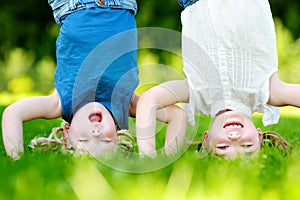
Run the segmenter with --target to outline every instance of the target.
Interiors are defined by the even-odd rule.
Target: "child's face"
[[[113,152],[116,146],[116,141],[117,137],[116,126],[112,117],[109,111],[100,103],[93,102],[87,104],[78,110],[74,116],[68,132],[67,139],[70,144],[74,148],[76,153],[89,153],[94,157],[98,157],[106,153]]]
[[[247,155],[252,156],[258,152],[261,148],[262,136],[262,132],[256,128],[250,118],[246,115],[242,113],[234,111],[228,111],[220,114],[216,116],[210,130],[204,134],[204,145],[210,149],[214,155],[227,157],[228,158],[234,158],[239,155]]]

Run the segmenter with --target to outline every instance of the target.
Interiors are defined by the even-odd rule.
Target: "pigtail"
[[[292,145],[289,143],[279,134],[278,133],[269,131],[270,132],[267,132],[263,133],[263,139],[262,146],[274,147],[275,148],[279,149],[280,151],[283,155],[289,155],[292,149]]]
[[[63,133],[64,127],[70,125],[66,122],[62,122],[62,127],[56,127],[52,129],[52,131],[48,137],[36,137],[30,141],[29,145],[27,146],[34,150],[42,151],[49,152],[47,151],[55,150],[61,147],[61,149],[60,149],[62,153],[67,153],[68,151],[68,147],[66,141],[66,140],[63,135]]]
[[[134,144],[134,139],[127,131],[127,130],[122,129],[117,132],[117,148],[120,150],[124,150],[130,152],[132,152],[134,148],[133,142]]]

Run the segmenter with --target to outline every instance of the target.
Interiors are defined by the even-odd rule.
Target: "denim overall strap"
[[[178,0],[180,7],[181,5],[184,9],[185,8],[190,5],[198,1],[199,0]]]

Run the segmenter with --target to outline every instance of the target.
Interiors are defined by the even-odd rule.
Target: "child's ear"
[[[68,135],[70,127],[70,124],[68,122],[64,122],[63,125],[63,139],[66,139]]]
[[[258,134],[259,139],[262,144],[263,141],[263,133],[260,128],[257,128]]]
[[[63,125],[62,138],[64,144],[61,150],[63,153],[67,153],[68,151],[72,146],[69,141],[68,138],[68,137],[70,126],[71,125],[67,122],[63,122],[62,127]]]
[[[205,146],[208,135],[208,131],[205,131],[202,137],[202,146]]]

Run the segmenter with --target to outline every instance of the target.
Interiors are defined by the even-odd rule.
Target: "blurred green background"
[[[53,75],[56,67],[55,58],[55,44],[56,38],[59,32],[59,26],[54,22],[51,9],[46,0],[28,0],[18,1],[0,0],[0,72],[1,76],[0,83],[0,105],[6,105],[23,97],[42,94],[49,94],[53,89]],[[300,1],[296,0],[285,1],[281,0],[270,0],[271,8],[273,13],[276,26],[278,44],[279,64],[280,77],[284,80],[297,83],[300,83],[300,73],[298,73],[300,68],[300,42],[298,38],[300,37]],[[152,0],[138,0],[139,11],[136,17],[138,27],[158,27],[170,29],[177,31],[181,31],[180,15],[181,9],[175,0],[164,0],[164,2]],[[181,73],[182,65],[180,57],[170,53],[155,50],[145,49],[139,51],[139,65],[143,66],[155,63],[162,65],[173,67],[177,72]],[[160,67],[154,66],[147,73],[142,70],[140,75],[142,84],[146,79],[160,82],[165,81],[166,76],[160,75]],[[145,87],[139,87],[137,91],[140,93],[152,85]]]
[[[61,120],[44,120],[40,119],[24,123],[24,132],[25,154],[20,161],[15,162],[6,156],[2,141],[2,133],[0,137],[0,200],[15,199],[128,199],[226,199],[232,200],[247,199],[259,199],[272,200],[289,199],[296,200],[300,199],[300,164],[299,109],[286,108],[282,110],[280,124],[262,128],[261,115],[254,115],[254,123],[265,131],[272,130],[280,133],[292,144],[294,148],[290,156],[285,157],[275,152],[264,149],[255,160],[246,160],[240,159],[233,161],[220,160],[212,157],[199,158],[192,147],[185,154],[173,163],[162,169],[152,172],[140,174],[135,174],[117,171],[95,160],[87,158],[75,158],[69,155],[63,155],[58,152],[52,152],[48,154],[33,152],[26,146],[35,135],[44,136],[50,133],[52,128],[60,125]],[[53,89],[53,76],[55,68],[55,43],[60,27],[54,23],[51,10],[46,0],[26,0],[18,1],[0,0],[0,119],[5,106],[19,99],[32,95],[49,94]],[[277,34],[280,77],[289,82],[300,83],[300,0],[270,0]],[[181,31],[180,18],[181,8],[177,5],[177,0],[138,0],[139,6],[139,11],[136,17],[138,27],[161,27],[177,31]],[[161,71],[162,66],[169,66],[181,74],[182,65],[180,57],[170,53],[157,50],[144,49],[139,51],[139,66],[152,66],[150,71],[140,71],[141,83],[147,83],[147,80],[155,80],[154,84],[171,78]],[[208,126],[211,118],[200,116],[201,125],[197,131],[198,135],[196,139],[200,139],[203,132]],[[151,84],[138,87],[139,93],[151,86]],[[116,160],[122,164],[127,158]],[[163,146],[163,139],[157,143]],[[192,132],[192,128],[187,131]]]

